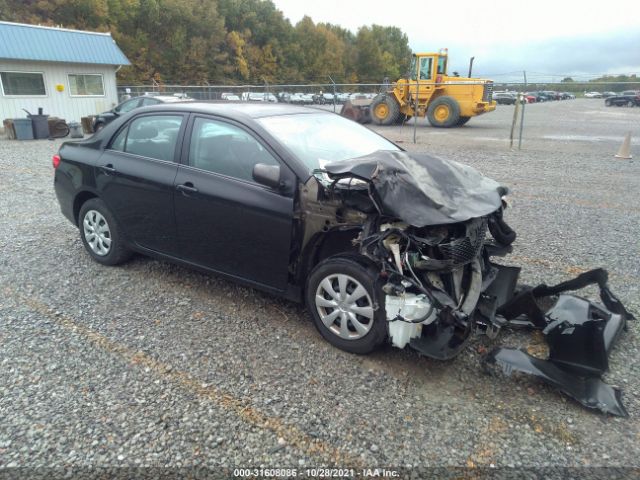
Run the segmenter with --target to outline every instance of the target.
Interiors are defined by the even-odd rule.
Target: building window
[[[46,96],[46,92],[43,73],[29,72],[16,72],[4,71],[0,73],[0,82],[2,87],[2,91],[5,96]]]
[[[71,96],[104,96],[104,91],[103,78],[101,74],[69,74],[68,77],[69,81],[70,93]]]

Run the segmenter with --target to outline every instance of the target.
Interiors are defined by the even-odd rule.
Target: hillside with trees
[[[407,70],[411,52],[406,35],[398,27],[361,26],[355,33],[336,25],[316,22],[307,16],[293,26],[270,0],[0,0],[0,20],[96,31],[110,32],[133,65],[118,71],[118,81],[127,84],[149,84],[152,80],[166,84],[206,84],[327,82],[330,75],[336,82],[381,82],[385,75],[394,80]]]

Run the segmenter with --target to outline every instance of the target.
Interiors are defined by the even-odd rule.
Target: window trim
[[[49,94],[47,86],[45,71],[32,71],[10,70],[0,70],[0,89],[4,97],[13,98],[48,98]],[[40,74],[42,78],[45,92],[44,95],[32,95],[10,94],[6,94],[4,88],[2,80],[2,73],[19,73],[36,74]]]
[[[106,97],[106,90],[104,80],[104,75],[101,73],[85,73],[71,72],[67,72],[67,85],[70,98],[97,98]],[[103,94],[90,94],[86,95],[76,94],[72,94],[70,78],[71,74],[72,75],[80,76],[78,75],[87,76],[98,76],[101,78],[102,88]]]
[[[211,114],[201,113],[191,113],[182,141],[182,153],[179,160],[180,166],[223,178],[262,188],[272,192],[277,192],[277,190],[254,181],[235,177],[193,166],[189,162],[190,149],[194,126],[197,118],[214,121],[230,125],[243,131],[249,135],[261,145],[274,159],[280,167],[281,171],[281,176],[284,169],[291,170],[276,151],[256,132],[245,125],[232,119]]]
[[[131,157],[177,165],[181,163],[183,143],[185,135],[185,131],[189,120],[189,116],[187,112],[177,111],[163,111],[161,112],[147,112],[135,115],[125,123],[118,128],[118,129],[109,139],[103,151],[108,151],[114,154],[121,154]],[[150,116],[178,116],[182,117],[182,122],[178,134],[174,151],[173,160],[167,160],[150,157],[120,150],[115,150],[111,148],[115,140],[122,131],[126,129],[125,148],[127,144],[129,134],[128,129],[133,122],[141,118]]]

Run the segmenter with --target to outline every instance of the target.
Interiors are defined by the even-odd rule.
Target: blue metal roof
[[[129,61],[117,45],[109,33],[91,32],[4,22],[0,22],[0,59],[28,60],[73,63],[117,65],[130,65]]]

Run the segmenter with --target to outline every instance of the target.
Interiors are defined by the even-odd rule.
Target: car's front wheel
[[[378,302],[382,295],[378,290],[375,283],[376,275],[374,271],[347,257],[334,257],[321,262],[312,272],[307,281],[306,295],[307,305],[316,327],[322,336],[333,345],[350,353],[365,354],[371,352],[385,340],[387,333],[387,327],[384,309]]]
[[[105,265],[116,265],[124,262],[130,258],[131,252],[126,246],[117,224],[111,213],[102,200],[98,198],[92,198],[85,202],[81,207],[78,218],[78,223],[81,237],[84,247],[94,260]]]

